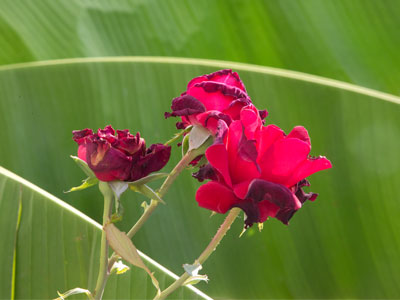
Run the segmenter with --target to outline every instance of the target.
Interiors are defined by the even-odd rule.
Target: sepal
[[[205,281],[208,282],[208,280],[209,280],[207,275],[199,275],[198,272],[202,269],[202,265],[196,261],[193,265],[188,264],[184,264],[183,267],[186,273],[190,275],[190,277],[182,284],[185,285],[194,285],[201,281]]]
[[[147,197],[152,200],[156,200],[164,204],[166,203],[161,199],[161,197],[155,191],[145,184],[141,184],[143,185],[129,185],[129,188],[133,191],[137,192]]]

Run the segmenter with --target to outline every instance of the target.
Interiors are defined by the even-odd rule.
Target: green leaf
[[[75,206],[98,221],[102,214],[102,199],[97,189],[88,189],[80,193],[63,194],[63,188],[74,184],[82,172],[69,161],[68,155],[77,149],[71,138],[71,130],[89,128],[96,129],[111,124],[116,128],[140,132],[148,145],[165,141],[176,132],[175,123],[179,120],[165,119],[162,114],[170,109],[171,100],[184,91],[189,80],[198,75],[229,67],[238,71],[254,104],[269,111],[266,124],[277,124],[288,133],[295,125],[304,125],[309,131],[312,142],[312,155],[325,155],[332,161],[333,169],[310,176],[311,187],[307,191],[320,193],[316,202],[306,202],[286,227],[274,219],[264,223],[262,233],[254,225],[239,239],[244,221],[239,217],[218,248],[202,268],[212,281],[196,285],[213,297],[226,299],[327,298],[400,298],[400,220],[398,216],[398,184],[400,180],[400,116],[400,99],[394,96],[333,80],[290,71],[235,63],[171,58],[118,57],[60,61],[0,68],[0,139],[5,146],[0,147],[0,164],[8,168]],[[209,219],[210,211],[199,207],[194,197],[199,184],[186,169],[163,198],[168,205],[160,206],[135,238],[135,245],[162,264],[177,273],[182,272],[182,264],[198,256],[212,237],[223,220],[222,214]],[[49,252],[65,248],[65,255],[80,255],[72,236],[69,244],[60,245],[59,239],[44,250],[29,244],[22,249],[23,266],[32,264],[32,285],[21,279],[16,280],[16,298],[53,298],[49,291],[55,276],[49,276],[47,261],[57,260],[64,267],[64,260]],[[70,230],[79,230],[80,223],[63,225],[64,231],[53,225],[69,216],[60,212],[53,217],[49,206],[40,206],[32,213],[34,222],[24,227],[24,208],[29,208],[33,201],[23,201],[20,229],[24,228],[26,241],[37,239],[40,246],[50,233],[68,238]],[[128,271],[116,281],[110,280],[109,298],[130,298],[129,292],[121,288],[127,284],[137,298],[149,298],[153,290],[150,280]],[[125,207],[124,220],[117,225],[126,232],[142,212],[140,205],[146,198],[134,193],[124,193],[121,200]],[[82,265],[81,270],[87,270],[86,264],[67,257],[66,275],[57,275],[62,284],[50,291],[64,291],[77,286],[86,287],[79,279],[89,277],[84,272],[76,274],[75,265]],[[1,221],[7,230],[0,233],[4,246],[15,241],[15,221],[9,221],[19,208],[0,207]],[[9,278],[6,271],[12,264],[12,250],[1,249],[3,256],[11,260],[2,263],[0,278]],[[181,158],[180,148],[173,146],[171,160],[162,172],[169,172]],[[19,189],[15,188],[3,201],[17,203]],[[149,290],[142,293],[132,286],[146,283]],[[185,289],[173,293],[170,298],[182,298]],[[161,288],[168,286],[156,272]],[[43,292],[29,294],[33,285]],[[9,291],[4,280],[1,284],[0,291]],[[101,14],[114,16],[115,11],[109,10]],[[349,2],[340,2],[343,10]],[[228,274],[249,274],[245,276],[232,276]],[[17,261],[17,275],[21,266]]]
[[[46,0],[37,1],[21,0],[1,0],[0,5],[0,47],[0,64],[78,57],[133,56],[141,55],[154,56],[191,57],[241,62],[299,71],[353,83],[400,95],[397,78],[400,78],[400,61],[398,53],[400,20],[396,12],[400,11],[400,2],[396,0],[375,1],[357,0],[308,0],[304,1],[268,0],[246,0],[224,1],[206,0],[198,1],[176,0],[152,1],[80,1]],[[81,82],[90,83],[83,77]],[[165,111],[170,107],[166,102]]]
[[[57,297],[57,290],[63,293],[58,295],[64,298],[71,295],[93,289],[96,283],[101,235],[101,225],[91,219],[59,199],[0,166],[0,235],[2,239],[2,247],[0,247],[0,299],[52,299]],[[128,272],[121,276],[111,276],[107,285],[104,299],[148,299],[154,295],[154,288],[144,272]],[[159,279],[170,283],[175,275],[144,254],[139,252],[145,264],[150,264],[152,268],[156,270]],[[179,299],[198,298],[197,289],[186,289],[179,295]],[[124,290],[118,290],[117,286],[124,286]]]
[[[159,294],[160,291],[159,284],[157,280],[149,269],[144,263],[141,258],[136,248],[129,237],[125,233],[120,231],[112,222],[104,226],[104,230],[106,233],[107,240],[110,246],[119,256],[133,265],[146,271],[151,278],[154,286],[157,290]]]

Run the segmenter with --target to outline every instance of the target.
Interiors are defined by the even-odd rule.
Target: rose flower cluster
[[[200,181],[209,180],[198,189],[196,197],[199,206],[223,214],[235,206],[240,208],[246,213],[245,226],[247,227],[263,222],[270,217],[276,218],[286,224],[306,200],[316,200],[317,193],[305,193],[302,188],[310,185],[306,178],[312,174],[331,167],[330,161],[322,156],[310,157],[311,143],[307,130],[301,126],[296,126],[287,136],[278,126],[265,124],[266,111],[257,109],[252,103],[238,74],[229,70],[222,70],[211,74],[201,76],[190,81],[186,92],[173,100],[170,113],[166,113],[165,117],[178,116],[182,119],[177,124],[177,128],[185,128],[190,125],[204,127],[214,135],[214,144],[207,149],[205,153],[208,163],[200,168],[193,176]]]

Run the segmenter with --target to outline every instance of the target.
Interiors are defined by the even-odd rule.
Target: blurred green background
[[[192,77],[229,67],[239,72],[254,103],[261,109],[266,108],[270,114],[266,122],[277,124],[288,132],[295,125],[304,125],[310,132],[314,155],[326,155],[333,163],[333,169],[311,177],[312,191],[321,194],[315,203],[308,203],[295,216],[287,228],[275,220],[267,221],[261,233],[253,229],[238,239],[242,224],[239,220],[203,269],[211,281],[196,286],[216,299],[325,298],[400,298],[400,231],[398,186],[400,181],[400,109],[399,88],[400,1],[311,1],[179,1],[15,1],[1,0],[0,5],[0,82],[0,165],[14,172],[74,206],[100,222],[102,205],[99,192],[94,188],[77,193],[63,194],[72,186],[77,185],[84,175],[68,156],[77,152],[70,132],[75,129],[103,127],[108,124],[141,132],[148,144],[166,141],[175,133],[174,120],[164,120],[163,113],[169,109],[171,99],[181,93]],[[176,273],[182,273],[182,263],[191,263],[207,244],[224,218],[220,215],[209,218],[209,211],[197,207],[194,197],[197,184],[186,170],[165,198],[167,206],[161,206],[134,240],[136,247]],[[31,274],[18,277],[16,298],[54,298],[52,291],[72,288],[71,284],[87,284],[87,279],[77,282],[73,275],[60,277],[60,285],[53,287],[53,282],[37,283],[34,268]],[[121,198],[127,213],[120,227],[125,230],[140,216],[142,198],[131,192]],[[25,216],[40,241],[29,245],[28,249],[49,244],[56,234],[49,229],[45,235],[40,229],[42,217],[35,221],[33,210],[23,209],[21,225]],[[151,294],[122,293],[123,285],[136,279],[131,275],[122,275],[120,280],[110,283],[109,298],[149,298]],[[279,73],[269,67],[298,71],[358,85],[354,87],[283,70]],[[46,226],[51,227],[52,222],[69,222],[52,216],[50,209],[45,209]],[[180,157],[180,148],[174,147],[172,159],[165,170],[170,170]],[[26,292],[27,281],[31,286],[49,284],[46,290]],[[16,255],[40,258],[38,251],[17,254],[24,246],[20,244]],[[3,193],[3,208],[13,201]],[[79,252],[82,257],[89,255],[90,245]],[[222,60],[231,62],[202,61],[196,58]],[[237,64],[233,62],[256,64],[266,68]],[[16,219],[3,210],[4,218]],[[191,294],[181,294],[174,297],[190,298]],[[76,268],[69,267],[68,274],[74,274]],[[94,276],[81,270],[82,277]],[[363,87],[391,94],[376,93]],[[182,57],[188,59],[172,59],[167,57]],[[50,276],[43,270],[42,277]],[[59,272],[66,272],[60,265]],[[137,56],[159,56],[143,58]]]

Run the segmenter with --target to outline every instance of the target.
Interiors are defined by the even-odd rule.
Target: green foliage
[[[57,291],[64,293],[69,289],[71,294],[87,292],[81,289],[94,288],[97,276],[99,248],[101,233],[101,226],[62,201],[12,173],[0,167],[0,234],[2,238],[2,246],[0,250],[1,275],[0,288],[0,299],[52,299],[57,297]],[[110,280],[105,295],[105,299],[137,299],[152,298],[157,292],[145,271],[141,270],[135,272],[130,272],[120,275],[113,275]],[[162,283],[171,283],[171,278],[162,270],[151,264],[147,258],[143,257],[148,266],[141,265],[142,268],[150,268]],[[176,297],[182,299],[199,297],[185,287]],[[19,209],[21,213],[21,220],[18,227],[18,213]],[[83,299],[87,299],[86,295],[81,297]]]
[[[311,177],[311,190],[320,194],[316,202],[309,202],[295,215],[288,227],[274,220],[266,222],[261,233],[254,227],[238,239],[243,224],[238,220],[213,256],[204,264],[203,269],[210,279],[208,284],[200,283],[196,286],[213,297],[243,299],[258,298],[399,298],[400,275],[398,199],[400,130],[398,97],[388,97],[392,102],[368,95],[370,91],[361,90],[356,92],[330,85],[330,81],[312,82],[307,76],[303,80],[293,79],[290,73],[283,72],[278,75],[265,68],[250,69],[245,66],[233,66],[239,71],[251,97],[259,109],[266,108],[271,112],[266,123],[276,123],[288,131],[297,124],[305,125],[312,137],[313,155],[325,154],[333,163],[333,169]],[[5,146],[0,148],[0,164],[67,201],[100,221],[102,202],[96,189],[88,189],[78,193],[62,194],[66,187],[73,186],[82,173],[69,158],[78,148],[71,138],[72,129],[96,128],[111,124],[116,128],[128,128],[132,131],[140,130],[148,144],[167,140],[176,132],[173,119],[163,120],[163,113],[169,109],[171,99],[184,90],[187,82],[194,76],[216,70],[218,66],[194,60],[187,63],[167,60],[161,62],[125,60],[115,61],[109,59],[102,62],[61,63],[13,68],[7,67],[0,71],[0,127],[0,138]],[[222,216],[209,217],[209,211],[198,208],[193,196],[198,185],[187,170],[178,179],[164,198],[167,205],[161,205],[134,239],[136,247],[176,273],[182,273],[182,263],[190,263],[199,255],[222,221]],[[124,220],[117,225],[125,232],[142,211],[140,204],[145,198],[136,193],[126,192],[120,197],[125,209]],[[33,228],[46,224],[53,229],[60,225],[58,217],[53,221],[38,214],[29,219]],[[181,149],[174,146],[171,161],[163,171],[169,171],[181,157]],[[40,251],[46,259],[34,264],[49,263],[61,254]],[[109,291],[124,293],[122,284],[114,285],[110,284]],[[65,243],[57,248],[68,252],[72,244]],[[31,235],[30,239],[43,243],[43,236]],[[50,286],[41,282],[34,285],[40,290]],[[80,257],[91,255],[85,247]],[[22,251],[38,251],[29,245]],[[142,276],[129,270],[128,276]],[[64,235],[76,236],[65,229]],[[80,272],[88,272],[82,263]],[[67,267],[73,269],[76,264],[68,263]],[[166,284],[160,279],[161,288]],[[33,278],[48,278],[44,275]]]
[[[44,60],[77,57],[121,56],[137,56],[144,55],[206,58],[250,63],[294,70],[341,80],[400,95],[398,80],[400,76],[399,36],[400,20],[398,16],[400,5],[399,0],[313,0],[299,1],[277,0],[130,0],[43,0],[39,1],[23,0],[2,0],[0,6],[0,64],[6,64],[36,60]]]

